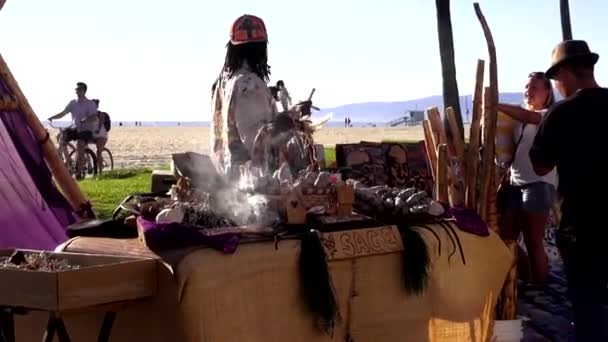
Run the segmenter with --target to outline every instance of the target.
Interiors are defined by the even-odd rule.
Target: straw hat
[[[591,52],[586,42],[582,40],[567,40],[561,42],[553,49],[552,56],[552,63],[550,68],[546,71],[546,75],[549,79],[554,78],[558,69],[566,63],[575,60],[586,60],[594,64],[599,60],[599,54]]]

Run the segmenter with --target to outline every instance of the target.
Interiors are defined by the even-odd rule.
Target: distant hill
[[[321,116],[329,113],[333,113],[333,117],[332,121],[343,121],[346,116],[349,116],[353,122],[362,122],[385,123],[401,116],[408,110],[423,110],[432,106],[437,106],[443,113],[443,103],[442,96],[433,96],[424,98],[406,101],[392,102],[375,102],[348,104],[332,108],[323,108],[319,114],[314,114]],[[472,102],[472,95],[460,96],[460,102],[463,118],[465,122],[470,121]],[[523,102],[523,93],[501,93],[499,97],[501,102],[519,104]],[[469,110],[467,115],[467,105]]]

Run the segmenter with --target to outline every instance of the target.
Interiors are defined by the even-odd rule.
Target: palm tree
[[[457,85],[453,37],[450,10],[450,0],[436,0],[437,19],[440,55],[441,61],[443,84],[443,94],[444,108],[452,107],[456,115],[456,118],[460,132],[451,132],[448,121],[444,119],[446,134],[460,134],[464,138],[464,130],[459,98],[458,85]]]
[[[572,33],[570,17],[569,4],[568,0],[560,0],[560,7],[561,21],[563,40],[572,40]]]

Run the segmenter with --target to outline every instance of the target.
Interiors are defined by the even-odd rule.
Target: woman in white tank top
[[[529,152],[536,134],[538,126],[547,110],[554,102],[554,96],[551,83],[542,72],[533,72],[528,77],[525,93],[526,108],[507,104],[499,104],[498,110],[519,122],[519,127],[515,130],[514,137],[517,144],[512,162],[509,169],[510,175],[510,186],[508,190],[505,211],[502,216],[501,225],[501,234],[504,240],[516,240],[522,232],[528,255],[528,262],[520,274],[529,276],[528,281],[536,284],[544,282],[548,273],[548,260],[544,247],[544,239],[546,223],[555,198],[555,190],[557,183],[556,169],[544,176],[538,176],[533,170],[529,156]]]

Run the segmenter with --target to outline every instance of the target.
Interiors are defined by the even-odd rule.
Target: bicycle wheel
[[[112,171],[114,166],[113,162],[113,158],[112,154],[110,150],[106,148],[104,148],[101,153],[102,163],[103,167],[103,171]],[[101,173],[102,169],[98,171]]]
[[[70,175],[74,176],[75,174],[75,161],[73,158],[76,149],[74,145],[71,143],[66,143],[65,146],[66,151],[69,159],[66,160],[66,156],[64,155],[60,146],[57,147],[57,152],[59,156],[61,161],[65,166],[70,174]]]
[[[88,175],[97,175],[98,171],[97,167],[97,163],[95,153],[91,149],[87,147],[84,152],[84,166],[80,174],[76,174],[77,179],[84,179]],[[72,160],[74,165],[74,170],[76,167],[76,150],[73,150],[70,154],[70,159]]]

